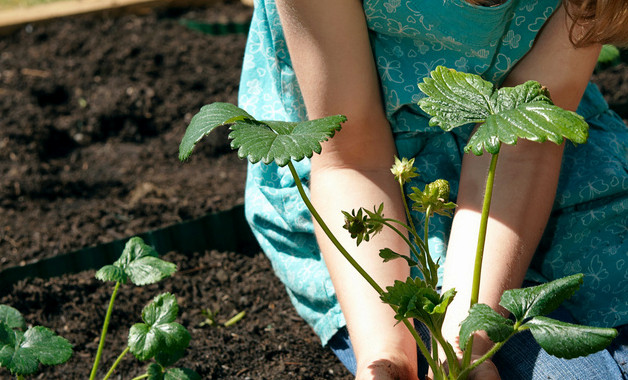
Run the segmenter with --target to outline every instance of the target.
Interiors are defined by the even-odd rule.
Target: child
[[[442,287],[459,291],[445,321],[445,335],[453,342],[468,309],[472,271],[488,154],[478,157],[461,152],[474,126],[470,125],[447,133],[428,125],[428,116],[418,108],[418,83],[439,65],[477,74],[498,85],[512,86],[533,79],[547,86],[556,105],[579,112],[590,123],[590,141],[578,147],[525,141],[501,149],[487,238],[480,301],[507,315],[497,304],[504,290],[521,287],[527,272],[529,280],[546,281],[579,272],[585,273],[584,285],[561,311],[563,320],[573,317],[580,323],[619,328],[623,335],[608,349],[585,358],[566,361],[549,356],[525,333],[517,337],[474,373],[475,379],[561,378],[604,379],[621,378],[620,362],[626,363],[628,310],[628,245],[626,235],[628,220],[628,130],[619,117],[609,109],[595,86],[588,84],[602,43],[628,43],[628,3],[621,1],[508,0],[497,4],[472,3],[465,0],[276,0],[257,0],[246,52],[239,98],[240,106],[259,119],[295,121],[343,113],[348,119],[339,133],[323,146],[322,154],[295,164],[299,175],[308,185],[312,201],[345,247],[352,247],[352,255],[383,287],[410,275],[406,264],[400,260],[383,264],[377,253],[384,246],[402,254],[409,249],[394,233],[385,231],[368,243],[357,247],[343,228],[342,211],[385,204],[385,216],[401,220],[405,218],[400,193],[390,171],[394,156],[413,158],[420,174],[411,185],[420,188],[438,178],[450,180],[453,201],[459,204],[454,219],[432,217],[430,249],[435,260],[443,259]],[[427,369],[404,325],[395,325],[392,311],[343,259],[311,220],[287,169],[259,164],[249,166],[246,195],[246,217],[300,315],[359,379],[423,378]],[[486,353],[492,343],[482,334],[476,334],[474,354]]]

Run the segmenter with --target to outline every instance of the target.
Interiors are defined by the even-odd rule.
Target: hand
[[[496,365],[489,359],[482,363],[469,374],[468,380],[501,380]]]
[[[379,359],[371,361],[357,369],[356,380],[418,380],[416,364],[409,363],[407,360],[391,359],[385,358],[387,359]]]

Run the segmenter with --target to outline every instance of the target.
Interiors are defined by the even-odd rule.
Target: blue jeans
[[[512,338],[496,353],[492,359],[498,369],[502,380],[628,380],[628,325],[617,327],[619,334],[610,346],[606,349],[585,357],[566,360],[551,356],[537,344],[529,331],[522,332]],[[351,373],[356,374],[356,360],[346,328],[342,328],[329,342],[328,346]],[[574,323],[573,318],[565,308],[560,308],[548,316],[566,322]],[[418,360],[419,378],[424,378],[427,373],[428,366],[424,358],[419,354]],[[429,345],[427,329],[420,323],[415,324],[425,343]]]

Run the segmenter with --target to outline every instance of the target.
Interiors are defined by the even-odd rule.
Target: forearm
[[[408,250],[402,243],[402,239],[387,231],[369,243],[364,243],[357,247],[347,231],[342,228],[344,221],[341,211],[362,207],[372,207],[384,202],[386,216],[404,220],[400,191],[389,170],[393,162],[395,147],[390,127],[384,113],[377,76],[361,2],[357,0],[346,1],[326,0],[278,0],[277,5],[292,61],[310,119],[336,114],[345,114],[348,120],[334,138],[323,144],[322,153],[312,157],[310,189],[313,204],[337,237],[351,254],[382,287],[389,285],[396,279],[404,279],[409,275],[408,268],[400,263],[383,263],[378,254],[379,249],[388,246],[401,252]],[[374,290],[347,262],[317,226],[316,232],[321,251],[331,276],[341,308],[346,319],[359,368],[375,360],[402,356],[406,363],[411,359],[413,373],[416,377],[416,347],[411,336],[402,324],[395,326],[394,314],[388,305],[383,304]]]
[[[544,230],[553,204],[561,161],[563,147],[550,143],[541,144],[522,140],[515,146],[503,146],[499,155],[484,251],[479,300],[507,316],[506,312],[498,305],[503,291],[520,287]],[[457,335],[459,328],[458,324],[466,317],[470,302],[475,254],[481,215],[486,175],[491,156],[487,154],[479,157],[469,155],[464,158],[458,201],[458,208],[453,223],[445,266],[444,289],[454,288],[459,292],[448,313],[445,329],[450,338]],[[481,340],[476,348],[484,352],[491,344],[487,342],[483,346]]]
[[[502,292],[508,289],[520,287],[546,225],[554,200],[562,157],[563,146],[520,140],[516,146],[502,146],[499,156],[485,248],[479,302],[487,304],[506,315],[498,305]],[[547,87],[555,104],[571,111],[576,110],[594,67],[600,46],[574,48],[569,41],[569,30],[571,26],[561,6],[542,29],[533,48],[515,67],[502,85],[513,86],[533,79]],[[458,324],[466,317],[469,303],[473,264],[485,181],[490,156],[486,154],[480,157],[468,155],[463,160],[458,201],[459,207],[454,219],[447,255],[444,284],[445,289],[455,287],[459,292],[446,321],[446,333],[451,337],[457,335],[459,328]],[[491,344],[481,338],[478,347],[481,351]]]
[[[409,276],[408,266],[401,259],[384,264],[378,255],[379,249],[388,247],[400,253],[407,253],[408,248],[400,237],[386,228],[368,242],[363,242],[357,248],[355,240],[350,238],[349,232],[342,228],[343,217],[339,210],[349,211],[361,207],[370,208],[383,202],[385,216],[401,220],[405,218],[400,200],[398,184],[393,180],[390,171],[375,171],[369,172],[340,168],[320,171],[312,175],[311,188],[313,202],[336,236],[353,257],[374,279],[383,288],[393,283],[395,279],[404,280]],[[412,364],[412,373],[416,374],[416,345],[411,335],[403,324],[396,324],[392,309],[381,301],[377,293],[349,264],[321,231],[317,229],[318,241],[336,290],[337,296],[345,317],[358,363],[358,368],[380,359],[402,360]]]

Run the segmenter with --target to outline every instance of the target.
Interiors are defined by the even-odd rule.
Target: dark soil
[[[230,151],[224,130],[201,143],[188,163],[177,162],[178,145],[192,115],[203,105],[215,101],[235,102],[246,35],[240,34],[213,36],[193,31],[180,24],[181,19],[209,22],[247,22],[252,10],[234,0],[204,8],[162,9],[143,15],[77,17],[28,27],[0,40],[0,270],[93,245],[109,242],[204,215],[209,212],[228,209],[242,202],[246,164]],[[178,297],[181,323],[193,334],[190,349],[180,363],[197,371],[204,378],[297,379],[350,378],[347,372],[332,354],[321,347],[318,339],[293,310],[282,286],[274,276],[266,258],[255,249],[248,252],[160,252],[180,267],[173,278],[142,288],[124,286],[119,293],[102,366],[104,372],[124,347],[129,325],[140,321],[141,308],[161,291],[170,291]],[[48,326],[71,341],[76,351],[67,364],[45,369],[39,378],[87,378],[112,285],[95,281],[93,270],[48,280],[28,279],[0,292],[0,301],[21,310],[29,323]],[[628,67],[623,64],[594,75],[613,108],[628,119]],[[204,325],[204,310],[218,311],[219,323],[244,310],[246,318],[229,328]],[[145,366],[129,356],[121,364],[114,378],[131,378],[140,374]],[[6,370],[0,370],[0,378],[10,377]]]
[[[178,146],[190,118],[202,105],[216,101],[235,102],[246,36],[242,34],[215,36],[199,33],[182,26],[179,20],[246,23],[252,10],[236,0],[204,8],[157,10],[149,14],[114,17],[88,16],[31,26],[0,40],[0,270],[82,248],[119,239],[230,208],[242,203],[246,163],[232,153],[224,130],[206,139],[184,165],[177,160]],[[180,364],[198,372],[205,379],[322,379],[347,377],[347,372],[332,353],[322,348],[319,339],[294,311],[283,287],[273,274],[269,262],[258,250],[247,252],[208,251],[187,255],[177,252],[161,252],[165,258],[178,264],[179,270],[174,277],[144,288],[125,286],[118,295],[99,379],[125,347],[129,326],[140,321],[142,307],[159,293],[167,290],[176,295],[181,309],[179,320],[192,334],[190,347]],[[67,364],[43,369],[40,379],[88,378],[112,285],[95,280],[93,270],[48,280],[30,279],[0,291],[0,301],[21,310],[29,324],[48,326],[74,344],[75,353]],[[146,366],[128,354],[113,378],[129,379],[142,373]],[[245,310],[244,320],[229,328],[204,325],[204,310],[215,312],[220,323]],[[9,372],[0,368],[0,379],[9,378]]]

